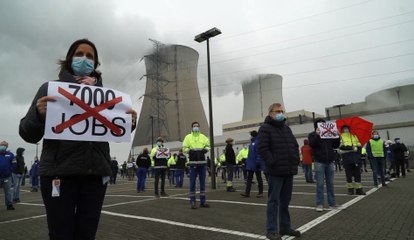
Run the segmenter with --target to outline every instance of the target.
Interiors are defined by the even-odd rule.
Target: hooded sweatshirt
[[[13,169],[13,173],[16,174],[23,174],[24,172],[25,163],[24,161],[23,152],[26,150],[23,148],[18,148],[16,151],[16,167]]]

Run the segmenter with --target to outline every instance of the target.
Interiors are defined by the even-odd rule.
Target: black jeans
[[[247,178],[245,194],[250,195],[250,192],[252,183],[253,175],[256,174],[256,178],[258,183],[258,186],[259,194],[263,194],[263,182],[261,173],[260,169],[259,171],[253,171],[247,170]]]
[[[158,188],[159,182],[160,176],[161,178],[161,193],[165,193],[164,189],[165,183],[166,173],[167,169],[165,168],[155,168],[154,171],[155,180],[154,183],[154,192],[157,196],[159,193]]]
[[[360,168],[359,164],[344,164],[345,173],[346,175],[346,179],[347,183],[352,183],[353,181],[353,180],[357,183],[361,183],[361,175]]]
[[[60,193],[60,197],[52,197],[52,181],[55,177],[43,176],[40,178],[41,184],[41,191],[46,210],[49,233],[50,240],[94,240],[97,230],[104,198],[106,190],[107,184],[103,184],[101,176],[73,176],[61,177]]]
[[[404,159],[395,159],[396,167],[396,177],[399,177],[400,175],[400,171],[401,169],[401,174],[404,178],[406,176],[406,172],[405,163]]]

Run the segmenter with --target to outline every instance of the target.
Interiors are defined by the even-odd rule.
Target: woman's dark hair
[[[92,47],[93,48],[95,57],[94,62],[94,70],[91,74],[91,76],[98,78],[98,81],[101,80],[101,72],[97,71],[96,69],[100,64],[97,50],[95,44],[87,39],[80,39],[73,42],[68,51],[64,60],[59,60],[58,64],[59,64],[61,69],[65,69],[66,70],[72,74],[74,74],[71,66],[72,62],[72,59],[78,47],[82,44],[86,44]]]

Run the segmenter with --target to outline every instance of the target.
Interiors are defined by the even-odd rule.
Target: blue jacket
[[[11,176],[12,174],[12,170],[16,167],[16,163],[14,154],[12,152],[8,151],[4,151],[0,152],[0,178],[7,178]]]
[[[37,177],[39,173],[38,174],[39,170],[39,160],[35,160],[31,168],[30,172],[30,176],[33,177]]]
[[[264,162],[260,157],[257,151],[258,141],[258,137],[252,137],[251,139],[251,143],[249,146],[248,153],[248,157],[246,163],[246,169],[250,171],[264,171]]]

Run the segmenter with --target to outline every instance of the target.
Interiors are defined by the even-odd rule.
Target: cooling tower
[[[283,106],[282,85],[282,76],[275,74],[258,74],[260,75],[253,76],[252,80],[243,82],[242,87],[244,99],[244,103],[243,116],[242,121],[263,118],[268,114],[268,107],[273,103],[281,103]]]
[[[154,50],[153,54],[145,57],[146,73],[147,80],[142,109],[139,117],[136,131],[132,146],[141,146],[151,144],[151,142],[159,136],[164,137],[166,141],[183,141],[184,137],[191,131],[191,123],[195,121],[199,122],[201,130],[204,134],[209,135],[207,119],[204,110],[200,96],[197,80],[197,68],[199,53],[193,49],[188,47],[177,45],[167,45],[159,44]]]

